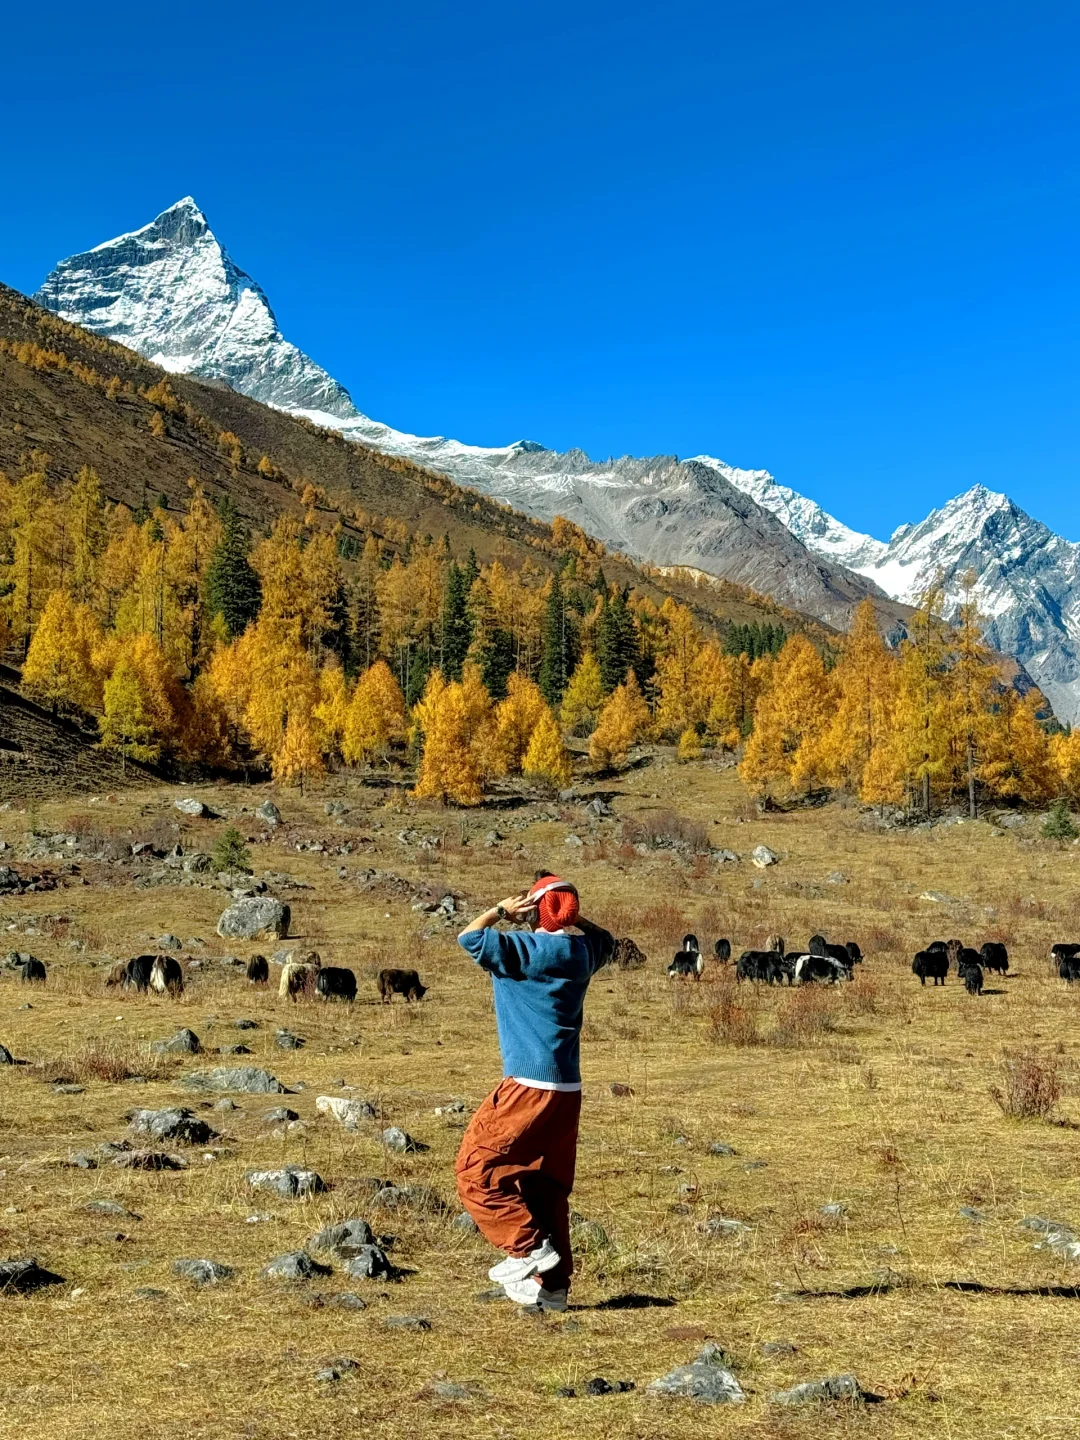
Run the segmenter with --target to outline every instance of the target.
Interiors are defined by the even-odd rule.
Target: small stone
[[[295,1166],[288,1166],[280,1169],[257,1171],[248,1171],[246,1179],[250,1187],[256,1190],[268,1190],[286,1199],[303,1198],[313,1194],[324,1192],[327,1188],[320,1176],[313,1170]]]
[[[52,1087],[53,1093],[65,1095],[75,1095],[85,1093],[85,1087],[74,1083],[59,1083]]]
[[[473,1217],[466,1212],[461,1212],[452,1222],[452,1229],[468,1234],[473,1234],[478,1233],[478,1228]]]
[[[185,797],[174,801],[175,808],[183,814],[194,817],[204,817],[210,814],[207,806],[199,800],[193,797]]]
[[[256,816],[271,826],[271,828],[276,828],[281,822],[281,813],[279,808],[272,800],[266,800],[257,807],[255,812]]]
[[[792,1407],[828,1401],[844,1400],[858,1402],[864,1398],[864,1394],[854,1374],[847,1373],[799,1384],[789,1389],[773,1393],[770,1398],[773,1403],[788,1407]]]
[[[67,1161],[65,1163],[68,1167],[88,1170],[97,1169],[97,1162],[93,1155],[87,1152],[74,1152],[69,1154]]]
[[[330,1115],[348,1130],[357,1130],[364,1121],[372,1119],[376,1116],[376,1108],[367,1101],[334,1096],[323,1096],[316,1097],[315,1105],[317,1113]]]
[[[635,1092],[632,1086],[623,1082],[611,1082],[609,1086],[609,1090],[612,1096],[618,1098],[630,1098],[634,1096]]]
[[[710,1343],[705,1345],[693,1362],[675,1369],[650,1383],[647,1388],[648,1394],[662,1397],[688,1398],[702,1404],[737,1404],[745,1402],[746,1396],[734,1374],[725,1364],[726,1357],[722,1349],[714,1344]]]
[[[188,1162],[183,1157],[165,1152],[144,1149],[117,1154],[111,1161],[116,1168],[150,1171],[177,1171],[187,1168]]]
[[[278,1049],[295,1050],[302,1048],[307,1043],[304,1039],[285,1029],[278,1029],[275,1034],[275,1043]]]
[[[704,1233],[716,1236],[729,1237],[735,1237],[749,1232],[750,1226],[740,1220],[726,1217],[712,1216],[705,1220],[701,1228]]]
[[[400,1153],[419,1153],[430,1149],[428,1145],[415,1139],[399,1127],[393,1126],[383,1131],[382,1140],[387,1149]]]
[[[0,1065],[13,1065],[14,1061],[11,1052],[2,1044],[0,1044]]]
[[[708,1145],[707,1153],[717,1156],[733,1156],[738,1153],[735,1148],[726,1142],[718,1141],[714,1141]]]
[[[596,1397],[613,1393],[614,1387],[606,1378],[597,1376],[586,1382],[584,1388],[585,1396]]]
[[[11,1293],[25,1294],[54,1285],[66,1283],[63,1277],[42,1267],[36,1258],[8,1258],[0,1261],[0,1296]]]
[[[848,1212],[848,1206],[846,1202],[841,1201],[839,1202],[832,1202],[825,1204],[820,1207],[819,1212],[822,1216],[828,1219],[839,1219],[845,1216]]]
[[[572,833],[566,836],[564,844],[573,847],[583,847],[584,841],[581,837]]]
[[[165,933],[157,938],[156,945],[163,950],[172,950],[179,951],[183,949],[183,942],[179,937],[171,933]]]
[[[358,1218],[343,1221],[325,1227],[307,1241],[310,1248],[317,1251],[327,1251],[344,1258],[350,1257],[373,1246],[376,1241],[373,1232],[367,1221]]]
[[[211,857],[203,853],[194,853],[185,857],[182,862],[182,868],[184,872],[189,874],[206,873],[211,869]]]
[[[224,1112],[238,1111],[240,1108],[230,1097],[225,1097],[214,1104],[213,1108],[217,1111]]]
[[[159,1301],[167,1298],[167,1292],[153,1287],[137,1287],[133,1293],[135,1298],[141,1301]]]
[[[475,1391],[470,1387],[454,1382],[446,1380],[434,1380],[426,1387],[426,1393],[434,1398],[445,1401],[465,1401],[473,1398]]]
[[[220,1067],[211,1070],[191,1072],[180,1082],[190,1089],[216,1091],[234,1091],[244,1093],[283,1093],[284,1088],[277,1079],[264,1070],[250,1066]]]
[[[299,1120],[298,1113],[285,1106],[272,1107],[262,1115],[263,1123],[273,1125],[290,1123]]]
[[[153,1042],[151,1049],[158,1053],[183,1053],[198,1054],[201,1050],[201,1043],[198,1036],[188,1028],[182,1028],[168,1039]]]
[[[133,1135],[146,1135],[156,1140],[195,1145],[206,1145],[215,1137],[215,1133],[207,1122],[195,1116],[191,1110],[181,1107],[160,1110],[138,1109],[129,1114],[129,1129]]]
[[[252,1053],[249,1047],[240,1043],[226,1044],[218,1047],[218,1053],[222,1055],[248,1055]]]
[[[390,1328],[422,1332],[430,1331],[432,1327],[431,1320],[423,1316],[411,1315],[403,1315],[399,1316],[386,1316],[383,1322],[386,1327]]]
[[[172,1264],[172,1272],[179,1277],[190,1280],[194,1284],[199,1287],[221,1283],[231,1278],[235,1274],[234,1268],[209,1259],[179,1259]]]
[[[755,847],[751,854],[752,864],[759,869],[763,869],[778,863],[780,857],[768,847],[762,844]]]
[[[575,1246],[583,1252],[597,1251],[606,1248],[610,1245],[610,1240],[604,1227],[597,1221],[581,1218],[572,1226],[572,1236]]]
[[[555,1392],[555,1397],[568,1399],[572,1398],[576,1398],[576,1393],[574,1388],[569,1386],[561,1386]]]
[[[827,876],[825,883],[832,885],[845,885],[850,883],[849,877],[841,871],[834,871]]]
[[[785,1340],[763,1341],[760,1346],[761,1354],[768,1358],[787,1358],[798,1354],[797,1347],[792,1343]]]
[[[340,1373],[331,1367],[325,1367],[315,1372],[314,1379],[316,1383],[332,1383],[340,1381],[341,1377]]]
[[[464,1101],[454,1100],[442,1106],[435,1107],[433,1112],[436,1117],[446,1117],[459,1116],[467,1113],[467,1107]]]
[[[352,1311],[360,1311],[367,1308],[367,1302],[360,1296],[354,1292],[338,1292],[326,1298],[325,1303],[335,1308]]]
[[[85,1211],[92,1214],[102,1214],[127,1218],[137,1220],[141,1218],[117,1201],[109,1199],[96,1199],[86,1203],[84,1207]]]
[[[958,1215],[963,1218],[973,1223],[980,1224],[985,1223],[986,1217],[984,1213],[970,1206],[961,1206],[958,1210]]]
[[[331,1267],[320,1264],[312,1259],[304,1250],[286,1252],[266,1263],[261,1272],[262,1278],[277,1281],[295,1282],[306,1281],[331,1274]]]
[[[397,1277],[397,1272],[380,1246],[373,1243],[356,1245],[351,1251],[345,1267],[346,1273],[352,1278],[379,1280],[389,1280]]]

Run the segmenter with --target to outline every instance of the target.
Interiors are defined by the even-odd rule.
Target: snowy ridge
[[[223,380],[243,394],[335,430],[364,445],[413,460],[545,520],[562,513],[608,544],[662,567],[684,566],[737,581],[839,627],[846,625],[853,605],[869,595],[912,603],[941,572],[949,609],[956,608],[961,576],[973,568],[991,643],[1022,662],[1063,719],[1080,719],[1080,549],[1024,513],[1005,496],[976,485],[917,524],[901,526],[887,542],[853,530],[764,470],[742,470],[706,454],[685,462],[671,456],[593,461],[579,449],[559,454],[527,440],[496,448],[470,445],[445,437],[417,437],[364,416],[338,381],[282,336],[265,294],[222,248],[194,200],[187,196],[145,226],[59,263],[34,298],[66,319],[126,344],[168,370]]]

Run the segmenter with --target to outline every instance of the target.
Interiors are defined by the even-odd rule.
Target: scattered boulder
[[[708,1147],[708,1153],[715,1156],[733,1156],[737,1154],[736,1149],[728,1143],[720,1141],[713,1141]]]
[[[412,1183],[397,1185],[387,1183],[381,1186],[372,1198],[372,1205],[382,1208],[396,1209],[406,1207],[431,1214],[442,1215],[446,1213],[447,1207],[441,1196],[429,1186]]]
[[[869,1397],[862,1390],[854,1374],[846,1373],[799,1384],[786,1390],[775,1392],[770,1396],[772,1402],[783,1406],[794,1407],[822,1402],[844,1400],[854,1402],[860,1402]]]
[[[573,1242],[577,1249],[587,1253],[607,1248],[610,1244],[610,1240],[605,1229],[599,1222],[579,1217],[573,1222],[571,1231]]]
[[[479,1392],[476,1387],[442,1379],[435,1379],[428,1383],[420,1392],[421,1396],[443,1401],[465,1401],[470,1400],[478,1396]]]
[[[316,1262],[303,1250],[284,1253],[274,1258],[265,1265],[261,1272],[262,1278],[276,1281],[297,1282],[306,1281],[331,1274],[331,1267]]]
[[[778,863],[780,858],[775,852],[761,843],[751,853],[751,860],[754,866],[760,869],[764,869]]]
[[[175,1171],[187,1168],[188,1164],[187,1160],[180,1156],[161,1151],[143,1149],[124,1152],[115,1156],[111,1161],[116,1168],[152,1171]]]
[[[400,1316],[388,1316],[384,1318],[383,1324],[389,1328],[409,1330],[419,1332],[426,1332],[431,1330],[432,1326],[431,1321],[426,1317],[414,1315],[402,1315]]]
[[[792,1342],[785,1340],[764,1341],[759,1346],[762,1356],[773,1359],[794,1357],[798,1352],[797,1348]]]
[[[330,1115],[346,1129],[352,1131],[358,1129],[363,1122],[375,1118],[376,1108],[367,1101],[342,1097],[318,1096],[315,1103],[317,1113]]]
[[[14,1065],[14,1060],[10,1051],[2,1044],[0,1044],[0,1065]]]
[[[123,1205],[115,1200],[107,1199],[97,1199],[87,1202],[83,1207],[86,1212],[93,1214],[100,1214],[136,1220],[142,1218],[130,1211]]]
[[[392,1280],[398,1277],[398,1273],[381,1247],[373,1242],[356,1246],[345,1266],[346,1273],[352,1278],[379,1280]]]
[[[217,933],[220,937],[250,940],[261,938],[284,938],[288,933],[291,917],[290,907],[271,896],[254,896],[236,900],[220,916],[217,925]]]
[[[826,878],[825,883],[832,885],[845,885],[851,883],[849,878],[843,871],[833,871]]]
[[[194,797],[185,797],[174,801],[174,805],[177,810],[186,815],[200,818],[209,816],[210,812],[207,806],[201,801]]]
[[[180,1106],[161,1110],[137,1109],[129,1114],[129,1128],[132,1134],[148,1136],[156,1140],[196,1145],[208,1144],[215,1137],[215,1133],[207,1122],[197,1117],[191,1110]]]
[[[311,1237],[308,1243],[309,1247],[316,1251],[325,1251],[343,1258],[350,1258],[362,1251],[375,1245],[375,1236],[368,1222],[362,1219],[354,1218],[327,1226]]]
[[[825,1219],[842,1219],[848,1212],[848,1207],[847,1203],[843,1201],[837,1202],[830,1202],[821,1206],[818,1211]]]
[[[302,1048],[306,1043],[305,1039],[296,1035],[287,1029],[278,1029],[275,1033],[275,1043],[278,1049],[294,1050]]]
[[[612,1096],[618,1098],[632,1098],[635,1092],[632,1086],[623,1082],[611,1082],[609,1086],[609,1090]]]
[[[427,1151],[430,1147],[426,1144],[415,1139],[399,1127],[393,1126],[384,1130],[382,1136],[383,1142],[387,1149],[400,1153],[418,1153]]]
[[[231,1278],[235,1273],[234,1268],[209,1259],[202,1258],[198,1259],[177,1259],[172,1266],[172,1272],[180,1278],[187,1279],[199,1287],[221,1283]]]
[[[211,857],[203,853],[197,852],[183,858],[182,867],[184,872],[189,874],[206,873],[211,869]]]
[[[183,943],[179,936],[171,933],[166,933],[157,937],[156,943],[160,950],[170,950],[179,951],[183,949]]]
[[[564,844],[573,847],[583,847],[584,841],[581,837],[571,832],[565,837]]]
[[[729,849],[724,848],[720,848],[710,852],[713,859],[722,864],[733,863],[738,863],[739,857],[737,853]]]
[[[281,813],[279,807],[272,801],[267,799],[256,808],[255,814],[272,828],[276,828],[281,822]]]
[[[233,1091],[243,1093],[266,1093],[275,1094],[284,1093],[284,1088],[279,1081],[266,1070],[251,1066],[225,1067],[193,1072],[180,1081],[188,1088],[206,1091]]]
[[[201,1052],[202,1047],[198,1036],[188,1028],[181,1028],[170,1038],[153,1042],[151,1049],[157,1053],[182,1053],[197,1054]]]
[[[704,1346],[692,1363],[677,1368],[649,1383],[647,1390],[648,1394],[665,1398],[688,1398],[702,1404],[739,1404],[745,1401],[746,1395],[732,1371],[727,1367],[725,1354],[719,1346],[709,1343]]]
[[[287,1166],[280,1169],[260,1171],[256,1170],[248,1171],[247,1180],[250,1187],[257,1190],[268,1190],[286,1199],[302,1198],[325,1191],[327,1187],[322,1179],[315,1171],[297,1166]]]
[[[473,1234],[478,1233],[478,1228],[475,1221],[471,1215],[464,1211],[455,1217],[452,1223],[452,1228],[467,1234]]]
[[[273,1125],[289,1124],[296,1121],[300,1118],[298,1113],[286,1106],[276,1106],[266,1111],[262,1117],[263,1123]]]
[[[54,1285],[65,1283],[64,1277],[48,1270],[40,1265],[35,1257],[0,1259],[0,1295],[11,1293],[25,1294]]]

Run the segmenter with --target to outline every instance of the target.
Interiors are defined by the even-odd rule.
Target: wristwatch
[[[500,903],[496,908],[497,912],[497,916],[499,920],[505,921],[509,919],[509,915],[504,906]]]

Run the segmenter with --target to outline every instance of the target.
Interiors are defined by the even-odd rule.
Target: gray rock
[[[387,1149],[400,1153],[419,1153],[430,1149],[428,1145],[415,1139],[405,1131],[395,1126],[383,1130],[382,1139]]]
[[[85,1087],[74,1083],[57,1083],[52,1087],[53,1093],[65,1095],[75,1095],[85,1093]]]
[[[303,1250],[284,1253],[274,1258],[265,1265],[261,1272],[262,1278],[278,1281],[296,1282],[305,1281],[331,1274],[331,1267],[316,1262]]]
[[[796,1346],[789,1341],[783,1340],[761,1342],[760,1348],[761,1354],[768,1358],[785,1358],[795,1356],[798,1352]]]
[[[63,1277],[42,1267],[35,1257],[0,1259],[0,1296],[11,1293],[25,1294],[54,1285],[66,1283]]]
[[[218,1047],[218,1053],[224,1055],[248,1055],[252,1053],[249,1047],[241,1043],[225,1044]]]
[[[835,871],[826,876],[826,883],[832,885],[845,885],[851,883],[849,878],[843,871]]]
[[[346,1273],[352,1278],[380,1280],[396,1279],[397,1272],[380,1246],[374,1243],[357,1245],[345,1265]]]
[[[650,1383],[647,1388],[648,1394],[665,1398],[688,1398],[703,1404],[737,1404],[745,1402],[746,1396],[734,1374],[725,1364],[726,1357],[722,1349],[714,1344],[706,1344],[691,1364],[678,1367]]]
[[[415,1210],[438,1215],[445,1214],[447,1207],[440,1195],[430,1187],[422,1184],[408,1183],[403,1185],[383,1184],[372,1197],[372,1204],[377,1207],[395,1209],[408,1207]]]
[[[943,892],[932,890],[928,890],[921,893],[919,898],[926,901],[937,904],[949,904],[954,903],[953,898]]]
[[[725,1217],[711,1216],[703,1222],[702,1228],[703,1232],[711,1235],[729,1238],[740,1236],[749,1232],[750,1226],[741,1220]]]
[[[283,938],[287,935],[291,918],[290,906],[269,896],[257,896],[237,900],[222,913],[217,924],[217,934],[222,938],[236,938],[250,940],[261,938]]]
[[[328,800],[324,806],[324,813],[329,816],[333,817],[347,815],[349,808],[342,800]]]
[[[327,1226],[312,1236],[308,1242],[309,1247],[316,1251],[326,1251],[343,1258],[349,1258],[375,1245],[375,1236],[367,1221],[358,1218],[354,1218]]]
[[[278,1029],[275,1034],[275,1045],[279,1048],[287,1050],[294,1050],[302,1048],[307,1043],[304,1039],[285,1029]]]
[[[0,1044],[0,1065],[13,1065],[14,1061],[11,1053],[4,1045]]]
[[[425,1389],[425,1393],[430,1394],[432,1398],[444,1401],[463,1401],[473,1399],[477,1392],[473,1387],[446,1380],[432,1380]]]
[[[209,872],[212,863],[209,855],[197,852],[183,858],[182,864],[183,872],[191,874]]]
[[[279,807],[272,801],[268,799],[258,806],[255,812],[256,816],[271,826],[271,828],[276,828],[281,822],[281,813]]]
[[[197,1071],[183,1077],[181,1083],[190,1089],[206,1091],[233,1091],[241,1093],[256,1093],[275,1094],[284,1093],[284,1088],[279,1081],[265,1070],[250,1066],[226,1067]]]
[[[188,1164],[187,1160],[180,1156],[166,1152],[146,1149],[140,1149],[116,1154],[111,1163],[117,1168],[150,1171],[175,1171],[187,1168]]]
[[[87,1170],[97,1169],[97,1161],[93,1155],[87,1152],[71,1152],[65,1164],[70,1168],[77,1168]]]
[[[157,937],[156,945],[162,950],[172,950],[179,951],[183,949],[183,942],[179,937],[171,933],[166,933]]]
[[[248,1018],[239,1018],[233,1022],[233,1027],[238,1030],[245,1031],[254,1030],[259,1028],[258,1022]],[[241,964],[244,962],[236,962],[235,963]]]
[[[738,1153],[734,1147],[725,1142],[719,1141],[714,1141],[708,1147],[708,1153],[712,1155],[721,1156],[733,1156]]]
[[[844,1400],[858,1402],[864,1398],[864,1394],[854,1374],[845,1373],[799,1384],[789,1389],[773,1393],[770,1398],[773,1403],[789,1407],[793,1407],[829,1401]]]
[[[127,1218],[139,1218],[118,1202],[110,1199],[97,1199],[87,1202],[83,1207],[86,1212],[93,1214],[102,1214]]]
[[[167,1298],[167,1292],[154,1287],[137,1287],[133,1293],[135,1299],[146,1302],[151,1302],[163,1300]]]
[[[820,1207],[819,1212],[823,1217],[830,1219],[839,1219],[845,1216],[848,1212],[848,1206],[846,1202],[841,1201],[839,1202],[830,1202]]]
[[[359,1311],[367,1308],[367,1302],[360,1296],[354,1292],[338,1292],[326,1297],[321,1297],[324,1304],[340,1309],[352,1311]]]
[[[751,854],[751,861],[756,868],[763,869],[778,863],[780,857],[768,847],[762,844],[755,847]]]
[[[465,1212],[461,1212],[452,1223],[452,1228],[467,1234],[473,1234],[478,1232],[478,1228],[472,1216]]]
[[[342,1378],[340,1373],[331,1367],[325,1367],[315,1372],[314,1378],[315,1382],[321,1384],[337,1382]]]
[[[432,1330],[432,1322],[426,1317],[415,1315],[403,1315],[399,1316],[386,1316],[383,1322],[386,1327],[421,1332],[426,1332]]]
[[[179,1277],[190,1281],[198,1287],[221,1283],[231,1278],[235,1273],[234,1268],[209,1259],[177,1259],[172,1266],[172,1272]]]
[[[579,836],[570,832],[565,839],[564,844],[573,847],[583,847],[585,841]]]
[[[133,1135],[147,1136],[159,1141],[168,1141],[196,1145],[208,1144],[215,1137],[215,1133],[207,1122],[195,1116],[191,1110],[180,1106],[161,1110],[139,1109],[130,1114],[129,1129]]]
[[[287,1166],[280,1169],[266,1170],[252,1170],[247,1172],[247,1182],[253,1190],[268,1190],[286,1199],[303,1198],[313,1194],[324,1192],[327,1188],[323,1180],[315,1171],[297,1166]]]
[[[225,1097],[215,1103],[213,1108],[217,1111],[228,1112],[237,1111],[241,1108],[229,1097]]]
[[[609,1247],[611,1242],[604,1227],[598,1222],[580,1217],[572,1226],[572,1237],[575,1247],[585,1253],[601,1250]]]
[[[273,1125],[286,1124],[296,1121],[300,1118],[298,1113],[285,1106],[278,1106],[266,1111],[262,1117],[263,1123]]]
[[[332,1096],[317,1096],[315,1103],[317,1113],[330,1115],[348,1130],[357,1130],[364,1121],[375,1118],[377,1111],[368,1101]]]
[[[976,1224],[981,1224],[985,1222],[986,1217],[984,1213],[970,1206],[960,1206],[957,1213],[960,1217]]]
[[[196,817],[204,817],[210,814],[207,806],[201,801],[193,797],[186,797],[174,801],[174,805],[177,810],[186,815]]]
[[[200,1053],[202,1047],[198,1036],[188,1028],[182,1028],[169,1038],[153,1042],[151,1049],[158,1053],[185,1053],[196,1054]]]
[[[711,851],[711,858],[722,864],[733,863],[738,863],[739,857],[737,853],[729,849],[723,848]]]

